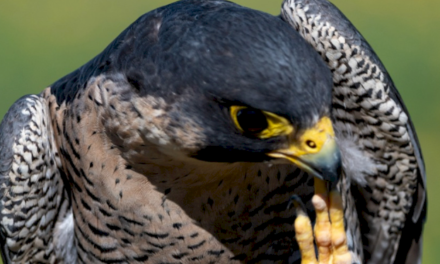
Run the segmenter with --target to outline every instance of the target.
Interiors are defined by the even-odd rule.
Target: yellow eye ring
[[[243,106],[230,106],[230,115],[233,120],[235,125],[241,132],[245,133],[250,134],[261,139],[265,139],[278,136],[291,134],[293,131],[293,127],[289,121],[285,118],[280,116],[273,113],[268,112]],[[242,111],[247,109],[253,110],[253,112],[262,113],[266,119],[265,121],[267,124],[266,128],[260,130],[256,128],[256,132],[249,131],[249,129],[244,129],[240,123],[244,123],[242,119],[246,117],[241,117],[239,121],[239,115]],[[258,120],[259,123],[257,127],[260,127],[262,124],[262,120]],[[258,116],[259,119],[262,116]]]

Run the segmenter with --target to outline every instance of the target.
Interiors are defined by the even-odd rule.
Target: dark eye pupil
[[[242,129],[246,132],[253,133],[257,133],[262,131],[268,127],[268,125],[266,117],[261,111],[253,109],[245,108],[247,109],[242,109],[237,112],[237,120]]]

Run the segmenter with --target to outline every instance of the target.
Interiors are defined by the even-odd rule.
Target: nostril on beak
[[[307,140],[306,143],[307,146],[312,149],[315,149],[317,146],[315,142],[311,140]]]

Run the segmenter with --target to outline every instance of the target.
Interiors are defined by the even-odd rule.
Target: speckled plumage
[[[313,194],[313,178],[293,165],[274,162],[261,154],[285,144],[282,139],[258,140],[245,137],[235,130],[225,110],[229,105],[238,103],[282,114],[300,131],[313,125],[319,117],[331,114],[342,151],[345,168],[337,187],[342,191],[349,248],[356,263],[415,263],[419,257],[415,246],[409,251],[412,241],[419,242],[425,214],[425,196],[424,167],[415,132],[402,101],[386,71],[369,46],[339,11],[325,1],[285,0],[281,18],[290,23],[316,50],[312,48],[283,20],[224,1],[183,0],[144,15],[127,29],[99,55],[76,71],[59,80],[40,94],[23,97],[13,105],[0,126],[1,235],[3,259],[11,263],[194,263],[300,263],[300,258],[294,232],[295,209],[288,206],[292,194],[298,195],[305,202],[310,216],[314,215],[310,201]],[[331,101],[331,72],[333,77],[333,97]],[[407,229],[420,230],[410,234]]]
[[[307,41],[312,44],[328,64],[333,73],[334,90],[333,101],[333,114],[339,139],[347,137],[352,139],[365,156],[374,161],[376,167],[373,173],[364,173],[365,183],[354,183],[352,190],[361,225],[361,230],[366,263],[417,263],[421,261],[421,234],[426,213],[426,188],[424,163],[414,128],[402,100],[386,70],[369,45],[339,10],[326,1],[312,1],[293,0],[283,2],[282,17],[294,26]]]

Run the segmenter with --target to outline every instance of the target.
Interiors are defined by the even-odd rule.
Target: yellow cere
[[[262,131],[254,134],[257,138],[265,139],[278,136],[285,136],[289,135],[294,131],[293,127],[289,121],[285,118],[270,112],[260,111],[265,115],[267,123],[268,123],[268,127]],[[237,115],[240,110],[248,108],[244,106],[230,106],[230,112],[231,116],[237,128],[243,131],[237,119]]]
[[[329,138],[334,138],[334,133],[331,121],[329,117],[324,117],[319,120],[315,126],[305,131],[300,137],[296,144],[291,145],[291,150],[294,150],[296,156],[300,156],[308,154],[318,153],[322,148]]]

